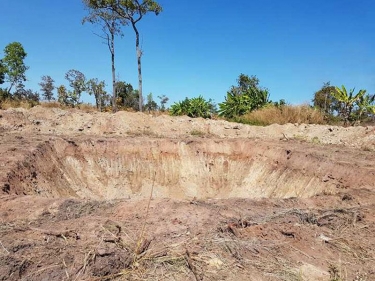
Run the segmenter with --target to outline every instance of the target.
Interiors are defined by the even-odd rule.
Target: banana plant
[[[240,116],[246,113],[250,110],[251,106],[251,101],[248,95],[238,94],[237,94],[233,91],[229,91],[225,99],[225,102],[219,104],[219,115],[228,118],[232,118],[236,116]]]
[[[354,94],[355,89],[350,89],[349,93],[343,84],[341,88],[337,87],[335,87],[335,91],[331,93],[334,98],[339,102],[339,114],[343,117],[344,121],[344,125],[347,125],[351,116],[353,109],[358,101],[366,94],[366,90],[361,90],[356,94]]]
[[[170,114],[174,116],[186,115],[193,118],[199,117],[206,118],[210,118],[211,116],[211,111],[213,107],[212,103],[209,102],[211,101],[206,101],[202,96],[198,96],[200,97],[188,99],[190,98],[185,98],[185,100],[176,103],[171,106],[170,110]]]
[[[267,89],[259,89],[254,87],[250,87],[241,93],[236,93],[238,92],[236,87],[232,87],[232,89],[228,92],[224,102],[219,104],[219,115],[228,118],[232,118],[243,115],[254,110],[264,107],[265,105],[269,103],[269,93]]]
[[[201,96],[194,98],[190,99],[190,107],[189,111],[190,115],[189,116],[194,118],[199,117],[206,118],[210,118],[211,113],[210,112],[210,107],[211,109],[209,102],[205,100],[202,96]]]
[[[373,104],[375,100],[375,95],[365,95],[361,97],[356,103],[359,109],[358,112],[358,120],[360,120],[363,115],[366,114],[370,114],[374,115],[375,113],[375,105]]]

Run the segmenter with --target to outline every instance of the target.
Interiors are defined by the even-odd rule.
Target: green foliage
[[[162,12],[162,8],[160,4],[153,0],[115,0],[117,1],[111,0],[83,0],[84,4],[88,7],[92,9],[104,9],[113,11],[120,17],[126,20],[137,20],[138,18],[143,16],[149,12],[153,12],[157,15]]]
[[[336,99],[334,97],[332,93],[336,91],[336,87],[330,85],[330,82],[327,82],[323,84],[322,88],[318,91],[314,93],[313,103],[314,107],[318,108],[319,110],[328,116],[333,115],[334,112],[337,111],[338,107],[338,103]]]
[[[85,75],[81,72],[77,70],[71,69],[65,75],[65,80],[66,78],[69,82],[69,86],[73,88],[73,91],[67,93],[67,100],[68,104],[74,107],[75,106],[79,104],[79,102],[82,92],[86,90],[86,79]]]
[[[362,95],[356,102],[357,107],[358,105],[358,109],[356,112],[357,118],[355,119],[360,120],[366,118],[370,116],[374,116],[375,114],[375,95],[371,95],[367,94],[368,95]]]
[[[64,85],[60,85],[57,89],[58,102],[63,105],[69,105],[68,97],[68,93],[66,87]]]
[[[100,2],[106,2],[104,1],[81,0],[88,11],[88,15],[83,18],[82,22],[83,24],[87,22],[92,24],[96,24],[100,26],[107,40],[107,35],[122,35],[121,28],[122,25],[127,25],[127,22],[118,15],[115,10],[115,4],[112,5],[113,9],[109,9],[101,5]],[[107,1],[108,3],[111,1]]]
[[[211,100],[210,101],[206,101],[202,96],[198,96],[200,97],[188,99],[190,98],[185,98],[185,100],[176,103],[171,106],[170,110],[170,114],[174,116],[186,115],[193,118],[199,117],[206,118],[210,118],[212,109],[214,106]]]
[[[147,103],[145,105],[145,109],[149,111],[149,112],[154,111],[156,111],[158,109],[158,105],[157,104],[153,99],[152,93],[151,93],[147,95]]]
[[[225,99],[225,102],[221,103],[219,103],[219,116],[222,116],[228,118],[234,118],[234,117],[243,115],[251,111],[251,101],[249,95],[245,94],[241,94],[239,95],[234,93],[234,91],[229,91]]]
[[[4,77],[5,82],[9,82],[10,84],[8,91],[10,93],[12,88],[25,81],[26,81],[25,71],[29,68],[24,63],[24,59],[26,58],[27,54],[24,49],[20,42],[14,42],[7,45],[4,50],[4,58],[2,59],[1,68],[0,72],[2,73],[0,76]]]
[[[269,94],[268,90],[259,86],[259,79],[254,76],[249,77],[249,76],[240,73],[238,80],[237,79],[238,85],[233,87],[228,91],[224,102],[219,104],[219,115],[228,118],[232,118],[244,115],[245,114],[254,110],[259,109],[270,103],[269,98]]]
[[[354,108],[356,104],[359,105],[358,102],[360,102],[361,98],[366,94],[366,90],[360,90],[358,93],[354,94],[355,89],[350,89],[349,93],[343,84],[341,88],[337,87],[335,89],[331,94],[338,102],[339,107],[338,111],[339,115],[343,118],[345,126],[349,121],[352,121],[352,113]]]
[[[117,98],[118,96],[117,102],[120,107],[126,108],[130,108],[136,111],[139,110],[139,95],[138,91],[133,89],[133,86],[129,83],[124,82],[122,81],[118,81],[117,83],[116,81],[116,86]]]
[[[368,95],[365,90],[361,90],[356,94],[354,88],[348,92],[346,88],[343,85],[341,88],[333,86],[328,82],[323,85],[321,89],[314,94],[313,105],[323,113],[325,114],[325,118],[331,122],[339,122],[340,120],[344,121],[345,126],[348,122],[365,120],[375,114],[375,95]]]
[[[55,82],[51,77],[47,75],[48,76],[42,76],[42,82],[38,83],[41,87],[42,94],[45,100],[49,101],[54,100],[53,95],[53,90],[55,89],[54,82]]]
[[[287,105],[286,101],[284,100],[286,99],[281,99],[277,102],[273,102],[273,104],[275,107],[282,108],[282,107]]]
[[[190,100],[186,97],[183,101],[175,102],[170,108],[170,114],[174,116],[189,115]]]
[[[109,100],[109,96],[107,94],[105,90],[105,83],[104,81],[100,81],[96,78],[94,79],[90,79],[86,84],[86,90],[89,95],[94,95],[96,103],[96,108],[100,111],[102,111],[102,108],[106,106]]]

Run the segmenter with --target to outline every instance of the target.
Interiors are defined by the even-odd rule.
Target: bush
[[[212,102],[211,100],[207,101],[201,96],[198,96],[200,97],[189,99],[190,98],[185,98],[185,100],[176,103],[171,106],[170,110],[170,114],[174,116],[177,116],[186,115],[193,118],[199,117],[206,118],[211,118],[211,114],[213,114],[215,110],[215,106]]]
[[[237,80],[238,86],[232,86],[230,90],[228,91],[224,102],[219,103],[219,116],[231,119],[240,117],[241,116],[270,104],[269,97],[269,93],[267,89],[259,86],[259,79],[254,76],[249,77],[249,76],[244,74],[240,74]]]

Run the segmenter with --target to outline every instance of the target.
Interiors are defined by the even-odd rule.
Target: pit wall
[[[369,181],[374,180],[374,171],[355,171],[352,166],[356,163],[337,161],[337,155],[326,155],[323,147],[321,152],[311,149],[306,144],[302,147],[292,146],[293,150],[283,143],[279,145],[253,140],[241,139],[231,140],[197,139],[193,140],[149,139],[99,139],[73,140],[58,138],[41,144],[21,161],[16,166],[8,175],[7,181],[2,190],[4,194],[35,195],[46,197],[72,197],[96,199],[137,198],[149,197],[153,186],[153,197],[165,197],[177,199],[195,198],[199,199],[240,197],[245,198],[281,198],[298,197],[307,198],[321,193],[328,194],[339,192],[343,188],[354,188],[365,187]]]

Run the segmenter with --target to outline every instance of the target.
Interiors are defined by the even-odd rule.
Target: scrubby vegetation
[[[185,98],[185,100],[176,103],[171,106],[170,110],[170,114],[174,116],[186,115],[190,117],[197,118],[195,117],[209,118],[214,114],[216,113],[216,105],[211,101],[213,100],[206,101],[202,96],[198,96],[200,97],[188,99],[190,98]]]
[[[329,82],[324,84],[322,88],[314,94],[313,102],[313,106],[318,109],[324,115],[326,120],[330,123],[336,123],[340,121],[345,125],[363,122],[374,121],[375,113],[375,94],[368,94],[367,91],[362,89],[355,93],[355,88],[348,91],[344,85],[340,87],[331,86]]]
[[[139,77],[138,89],[133,88],[131,84],[124,81],[117,81],[114,76],[114,36],[122,34],[120,30],[130,23],[138,36],[137,29],[135,25],[138,21],[136,17],[140,16],[139,20],[147,13],[160,13],[163,8],[155,1],[134,2],[138,4],[133,6],[132,1],[115,3],[111,1],[83,1],[83,2],[88,10],[88,15],[83,21],[101,25],[112,55],[112,94],[106,92],[106,82],[97,78],[89,78],[83,73],[73,68],[66,72],[65,77],[68,86],[62,85],[56,86],[53,78],[48,75],[42,76],[39,84],[41,93],[25,88],[26,72],[29,68],[24,62],[27,53],[20,42],[13,42],[7,45],[4,50],[4,56],[0,61],[0,85],[7,84],[8,88],[0,88],[0,109],[6,109],[12,107],[20,107],[29,108],[39,104],[43,99],[43,106],[69,108],[73,107],[85,110],[111,111],[123,110],[157,112],[166,112],[174,116],[186,115],[194,118],[199,117],[206,118],[219,117],[229,121],[258,125],[294,123],[351,125],[375,121],[375,94],[370,94],[364,89],[357,90],[353,89],[347,90],[345,86],[338,87],[325,83],[321,89],[314,93],[311,105],[290,105],[283,99],[276,102],[270,99],[270,91],[265,87],[260,85],[260,80],[254,75],[250,76],[242,73],[238,76],[236,85],[231,86],[224,97],[224,101],[216,105],[211,99],[207,99],[201,95],[197,97],[189,98],[176,102],[167,108],[168,97],[164,95],[157,96],[160,100],[159,104],[154,100],[152,92],[144,100],[142,92],[141,61],[141,53],[137,53]],[[95,98],[95,107],[82,103],[81,97],[83,92]],[[136,49],[139,51],[138,40]]]

